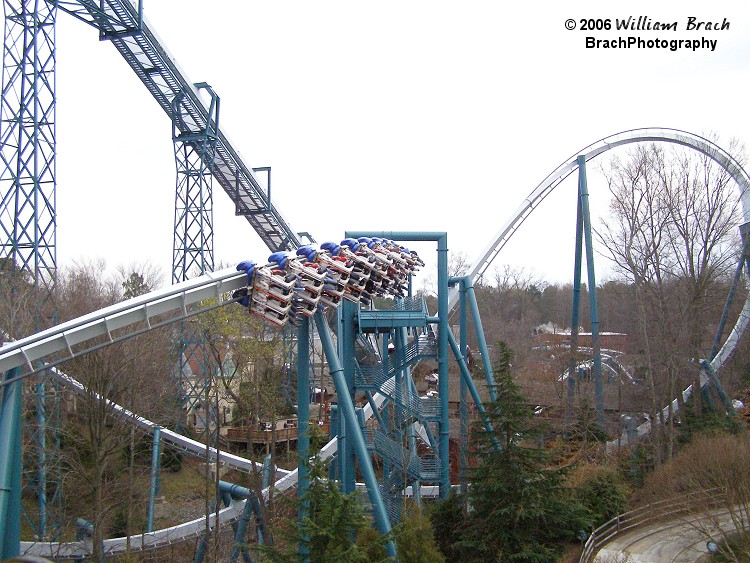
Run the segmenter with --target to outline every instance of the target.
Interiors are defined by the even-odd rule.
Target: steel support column
[[[297,344],[298,348],[297,363],[297,397],[298,439],[297,443],[298,455],[298,499],[300,503],[298,511],[298,518],[300,523],[309,516],[308,480],[310,458],[309,445],[309,424],[310,380],[309,371],[310,333],[309,318],[302,316],[297,332]],[[301,562],[309,560],[308,549],[305,536],[298,548]]]
[[[356,331],[355,320],[359,306],[348,301],[343,301],[338,310],[338,356],[341,360],[342,376],[345,384],[342,388],[337,385],[337,393],[340,406],[342,399],[342,394],[345,394],[349,401],[353,401],[354,390],[355,350]],[[339,480],[343,485],[342,489],[345,494],[352,494],[356,488],[355,462],[356,456],[355,434],[362,434],[354,431],[359,428],[355,418],[349,419],[349,413],[339,410],[339,434],[340,438],[338,451],[339,465]],[[318,333],[321,334],[322,328],[316,315],[316,322]],[[327,357],[330,366],[332,361]]]
[[[56,61],[55,39],[56,3],[25,0],[5,0],[4,4],[5,26],[3,53],[2,95],[0,111],[0,271],[14,290],[5,298],[9,311],[22,311],[26,318],[22,319],[16,314],[5,320],[3,328],[14,339],[55,325],[57,313],[53,297],[56,280],[56,105],[55,83]],[[38,518],[35,533],[41,537],[47,536],[48,474],[54,474],[51,501],[59,506],[59,456],[56,450],[48,455],[47,435],[49,423],[56,424],[59,410],[58,385],[45,386],[46,373],[40,373],[37,385],[37,419],[42,423],[35,428],[31,425],[29,430],[37,448],[39,467],[33,481],[37,482]],[[53,448],[58,445],[57,428],[52,428],[56,438],[51,444]],[[49,393],[53,404],[50,408],[45,404]]]
[[[378,528],[383,535],[390,533],[391,527],[376,476],[372,465],[372,461],[356,413],[354,404],[348,390],[348,384],[344,375],[344,370],[336,352],[327,322],[322,313],[319,311],[315,313],[315,322],[321,342],[338,395],[338,404],[341,409],[340,415],[347,427],[348,432],[358,459],[374,514],[374,518]],[[388,555],[392,557],[397,556],[394,542],[390,541],[386,545]],[[338,339],[343,338],[340,333]]]
[[[578,158],[579,180],[579,204],[582,212],[584,236],[586,249],[587,275],[590,307],[590,318],[592,338],[592,344],[594,356],[593,361],[593,373],[595,388],[595,401],[598,418],[598,423],[601,429],[605,430],[604,405],[601,355],[596,287],[596,280],[594,264],[593,242],[586,171],[586,157],[581,154]]]
[[[2,526],[0,533],[0,559],[5,560],[20,555],[21,484],[21,437],[22,381],[16,381],[4,387],[0,409],[0,522]],[[14,368],[6,373],[5,379],[11,379],[21,374],[21,368]]]
[[[352,232],[347,231],[345,236],[354,238],[363,237],[378,237],[396,241],[429,242],[437,242],[438,310],[437,320],[438,326],[437,351],[438,373],[438,395],[440,406],[438,454],[440,461],[440,498],[447,498],[450,491],[449,434],[449,402],[448,329],[448,277],[448,259],[447,232],[363,231]]]
[[[190,98],[183,90],[172,101],[172,131],[176,168],[176,184],[172,278],[173,284],[214,271],[213,233],[212,179],[218,136],[220,99],[207,84],[202,83],[195,86],[207,91],[211,100],[205,119],[197,119],[191,110],[193,106],[185,102]],[[179,340],[177,344],[175,374],[180,394],[180,402],[187,417],[194,416],[196,429],[208,439],[217,425],[218,414],[206,398],[206,391],[210,386],[213,365],[204,336],[195,329],[191,322],[181,323]]]
[[[152,455],[150,474],[150,482],[146,532],[153,532],[154,505],[155,497],[159,494],[160,482],[161,436],[161,427],[155,426],[153,432]]]

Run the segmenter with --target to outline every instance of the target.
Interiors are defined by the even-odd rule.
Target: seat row
[[[294,252],[282,251],[271,254],[266,265],[259,265],[250,260],[239,263],[236,270],[247,272],[248,286],[236,291],[233,296],[252,313],[281,328],[289,321],[296,325],[302,316],[311,317],[320,306],[338,307],[342,299],[368,306],[374,297],[404,297],[408,289],[408,278],[425,265],[415,252],[388,239],[364,237],[358,239],[346,238],[339,243],[325,242],[318,247],[311,245],[302,246]]]

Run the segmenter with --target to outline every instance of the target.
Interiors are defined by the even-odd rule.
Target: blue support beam
[[[593,350],[594,354],[593,363],[593,373],[595,388],[595,403],[600,429],[605,430],[604,405],[601,354],[600,342],[595,269],[594,264],[593,242],[586,171],[586,160],[584,155],[580,155],[578,159],[579,179],[579,196],[582,215],[586,252],[588,286],[590,307],[590,318]]]
[[[492,434],[494,430],[490,420],[486,415],[486,411],[476,388],[473,382],[464,358],[461,353],[452,333],[448,333],[449,343],[459,366],[461,376],[467,387],[474,401],[478,411],[484,422],[485,429]],[[493,437],[493,441],[498,451],[502,450],[501,444]]]
[[[345,383],[344,387],[337,386],[337,393],[340,405],[343,393],[351,401],[354,395],[355,349],[356,333],[356,318],[359,307],[355,304],[345,300],[338,309],[338,358],[341,358],[342,375]],[[348,420],[348,413],[339,410],[339,435],[340,439],[338,448],[339,476],[344,494],[352,494],[356,489],[355,461],[356,457],[353,432],[354,419]],[[320,335],[321,327],[316,318],[317,329]]]
[[[467,397],[468,389],[465,380],[461,377],[459,397],[460,401],[459,406],[460,431],[459,444],[459,480],[461,493],[466,494],[468,487],[467,479],[468,461],[468,418]],[[460,354],[466,358],[468,346],[467,317],[466,311],[467,305],[467,291],[464,283],[459,285],[459,322]]]
[[[491,363],[489,356],[489,350],[486,342],[473,284],[473,280],[468,276],[464,276],[462,283],[466,290],[466,295],[475,329],[479,351],[482,358],[484,373],[490,396],[491,401],[496,401],[496,388]]]
[[[335,349],[328,325],[322,313],[318,310],[315,314],[315,323],[338,395],[338,405],[341,410],[340,417],[344,420],[358,460],[367,489],[376,524],[382,535],[391,533],[391,527],[377,480],[363,434],[358,422],[355,406],[349,393],[344,371]],[[386,545],[389,557],[397,557],[394,542],[390,541]]]
[[[598,308],[596,294],[596,280],[594,264],[593,242],[586,172],[586,160],[584,155],[580,155],[577,160],[579,173],[577,206],[575,254],[571,327],[571,343],[570,350],[571,356],[568,373],[568,378],[573,378],[576,370],[580,319],[580,300],[583,250],[585,245],[587,268],[587,276],[593,355],[593,375],[595,390],[595,403],[598,424],[601,429],[605,428],[601,351],[599,333]],[[568,417],[572,419],[573,406],[572,401],[567,400]]]
[[[21,442],[22,381],[18,380],[5,386],[3,392],[0,414],[0,523],[3,527],[0,531],[0,559],[4,560],[20,556],[21,487],[21,465],[22,461]],[[4,379],[9,380],[21,375],[21,367],[9,370]]]
[[[160,481],[161,438],[161,427],[155,426],[153,432],[152,455],[150,474],[150,481],[146,532],[153,532],[154,505],[155,497],[159,495]]]
[[[300,522],[309,516],[309,500],[307,496],[309,484],[309,468],[310,454],[309,425],[310,415],[309,411],[310,393],[309,359],[310,341],[309,318],[302,316],[297,333],[297,345],[298,349],[297,362],[297,400],[298,434],[298,499],[300,503],[298,511],[298,518]],[[309,556],[305,537],[298,547],[301,561],[307,561]]]
[[[347,231],[345,236],[353,238],[364,237],[377,237],[397,241],[424,242],[437,242],[438,309],[437,314],[438,331],[437,344],[438,381],[438,395],[440,406],[438,456],[440,460],[440,474],[439,485],[441,498],[447,498],[450,492],[449,433],[449,398],[448,333],[449,329],[448,322],[449,309],[448,304],[448,259],[447,232],[381,231]]]

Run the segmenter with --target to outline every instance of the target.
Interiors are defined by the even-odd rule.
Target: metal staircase
[[[439,482],[441,465],[435,451],[425,454],[417,450],[416,442],[407,438],[414,424],[424,427],[439,419],[440,405],[437,397],[419,397],[410,370],[423,359],[436,357],[436,338],[429,325],[427,309],[422,299],[395,300],[391,309],[366,310],[360,309],[357,313],[358,339],[373,361],[369,364],[362,361],[355,363],[354,386],[357,391],[376,392],[387,398],[386,404],[390,406],[386,425],[372,421],[362,430],[368,449],[383,460],[384,473],[380,480],[380,488],[391,523],[398,522],[401,517],[404,487],[417,482]],[[389,353],[381,352],[371,336],[391,334],[395,345]],[[416,336],[407,343],[404,329],[411,329]],[[396,335],[402,330],[400,338]]]

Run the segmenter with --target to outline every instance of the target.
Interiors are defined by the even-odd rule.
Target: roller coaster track
[[[243,287],[246,283],[244,274],[226,270],[182,283],[93,313],[0,348],[0,373],[21,365],[27,368],[22,377],[56,365],[71,358],[201,312],[190,308],[206,299]],[[194,85],[188,81],[132,2],[109,0],[81,0],[74,2],[64,0],[56,3],[60,9],[97,28],[101,38],[111,41],[169,118],[173,118],[173,99],[180,94],[184,96],[182,120],[178,120],[182,134],[205,130],[209,114]],[[740,188],[744,222],[749,222],[750,210],[747,173],[728,153],[706,139],[686,132],[670,129],[641,129],[623,132],[597,141],[564,162],[532,191],[475,262],[468,275],[478,280],[525,220],[549,193],[577,168],[576,156],[583,154],[589,160],[617,146],[644,141],[666,141],[690,147],[710,157],[729,173]],[[266,195],[225,134],[219,131],[213,175],[236,206],[236,214],[243,215],[271,251],[300,246],[298,237]],[[134,550],[160,546],[198,536],[205,528],[205,518],[129,539]],[[731,333],[711,363],[713,369],[718,370],[731,353],[747,327],[750,311],[750,296]],[[51,556],[80,554],[80,544],[24,544],[24,552]],[[220,512],[220,521],[230,521],[239,516],[243,503],[238,502]],[[104,543],[107,553],[122,552],[127,542],[126,538],[115,538]],[[212,450],[212,455],[227,464],[243,465],[247,471],[253,464],[239,461],[222,452]],[[280,490],[290,489],[296,482],[296,471],[284,475],[274,486]],[[198,448],[182,436],[164,433],[177,446],[194,452]],[[154,424],[130,412],[130,420],[146,429],[152,429]],[[322,450],[322,458],[335,454],[335,439]],[[449,309],[455,307],[457,296],[455,292],[450,299]],[[376,408],[386,399],[378,393],[375,404]],[[67,384],[77,388],[77,382],[68,379]],[[365,414],[373,414],[369,404]],[[201,456],[206,448],[200,443]]]
[[[743,168],[729,153],[709,140],[695,134],[680,130],[667,128],[644,128],[624,131],[601,139],[575,153],[561,164],[533,189],[475,260],[468,274],[475,280],[481,279],[496,257],[536,207],[559,185],[578,168],[577,159],[579,155],[585,155],[587,162],[608,151],[623,145],[641,142],[667,142],[689,147],[709,157],[730,174],[740,189],[744,223],[750,222],[750,180]],[[450,308],[454,306],[457,296],[455,292],[451,295]]]
[[[0,348],[0,372],[22,366],[27,368],[23,377],[93,350],[201,312],[190,308],[202,301],[245,286],[246,276],[233,270],[224,270],[123,302],[57,326]],[[666,141],[688,146],[708,156],[729,172],[740,188],[744,219],[748,219],[748,178],[742,167],[724,151],[706,139],[682,131],[657,129],[627,131],[601,140],[581,152],[592,158],[616,146],[643,141]],[[577,166],[575,157],[565,162],[544,180],[524,201],[514,216],[508,221],[472,268],[471,275],[477,277],[483,274],[503,247],[530,213],[560,182],[574,171]],[[205,527],[205,518],[174,527],[131,539],[132,548],[164,545],[197,536]],[[750,297],[729,336],[711,363],[713,369],[718,370],[731,353],[747,327],[750,311]],[[24,546],[30,554],[49,555],[55,549],[61,552],[69,548],[38,543]],[[296,472],[292,471],[283,476],[274,486],[283,492],[296,484]],[[229,522],[238,515],[240,508],[232,505],[220,512]],[[335,439],[325,447],[321,457],[329,457],[336,452]],[[195,445],[187,447],[184,439],[175,435],[175,446],[197,450]],[[228,455],[214,451],[212,455],[219,456],[222,463],[234,463]],[[135,414],[131,419],[146,428],[154,428]],[[124,544],[120,539],[111,540],[113,549]],[[386,399],[381,395],[377,396],[376,408]],[[369,405],[366,414],[371,415],[372,411]],[[39,369],[40,362],[45,362],[45,367]],[[246,464],[244,470],[248,470],[251,464]],[[103,336],[107,342],[99,342]]]
[[[208,110],[201,99],[194,84],[188,80],[141,14],[137,5],[127,0],[62,0],[56,3],[59,9],[98,29],[101,39],[109,40],[125,60],[167,115],[173,122],[174,112],[173,101],[176,96],[184,94],[178,127],[183,134],[200,132],[206,129],[209,117]],[[224,132],[219,131],[213,171],[214,176],[235,205],[235,214],[244,216],[266,245],[272,251],[295,248],[300,245],[299,239],[279,211],[273,205],[248,166],[247,167]]]
[[[174,112],[172,101],[179,94],[185,94],[185,114],[179,122],[183,134],[206,129],[209,114],[195,87],[184,75],[139,11],[139,6],[130,1],[102,0],[58,1],[60,9],[99,29],[100,38],[110,40],[171,120]],[[691,148],[709,157],[730,174],[740,189],[744,223],[750,222],[750,180],[741,165],[726,151],[709,140],[689,132],[664,128],[650,128],[624,131],[598,140],[568,158],[542,181],[527,197],[474,262],[468,274],[473,279],[480,279],[505,245],[537,206],[566,178],[578,168],[577,157],[584,154],[588,161],[616,147],[637,142],[670,142]],[[235,205],[237,214],[245,217],[271,251],[299,246],[299,239],[265,194],[249,168],[245,165],[224,133],[219,131],[214,172],[215,177]],[[709,365],[716,372],[731,354],[750,321],[750,295],[729,337]],[[449,311],[455,307],[459,294],[455,289],[449,297]]]
[[[743,223],[750,223],[750,179],[741,164],[722,148],[705,138],[682,130],[663,128],[645,128],[624,131],[599,140],[577,152],[561,164],[542,181],[524,200],[474,262],[468,274],[474,280],[480,279],[500,252],[532,212],[564,180],[578,168],[577,159],[579,155],[584,155],[588,161],[612,149],[628,144],[642,142],[666,142],[685,146],[705,155],[714,161],[731,176],[738,186],[742,210]],[[750,321],[750,296],[749,294],[737,321],[725,342],[710,363],[712,370],[718,371],[733,351]],[[458,298],[458,291],[452,291],[449,301],[449,310],[454,307]]]
[[[0,348],[0,371],[4,372],[15,367],[26,367],[21,377],[52,368],[60,363],[103,347],[206,311],[217,305],[191,310],[201,302],[246,286],[248,276],[233,269],[226,269],[155,291],[91,313],[20,340],[8,343]],[[130,537],[130,551],[153,549],[199,537],[205,530],[205,517],[175,526],[136,536]],[[22,553],[48,557],[65,558],[77,557],[87,553],[82,542],[22,542]],[[206,458],[207,446],[167,429],[161,429],[162,437],[173,446],[198,456]],[[249,472],[258,467],[252,461],[209,447],[207,459],[241,471]],[[110,408],[127,421],[150,433],[158,425],[108,400]],[[297,484],[297,470],[287,471],[278,469],[274,489],[283,492],[292,489]],[[234,522],[242,512],[245,501],[239,501],[220,511],[219,519],[222,524]],[[85,393],[86,389],[81,383],[55,369],[50,369],[61,383],[79,393]],[[124,552],[127,546],[126,537],[105,540],[105,553],[112,555]],[[336,453],[338,442],[334,439],[323,447],[319,455],[323,461]],[[387,399],[376,392],[373,403],[377,409]],[[364,415],[368,420],[374,412],[369,404],[364,407]],[[221,305],[230,305],[233,301],[223,301]]]

